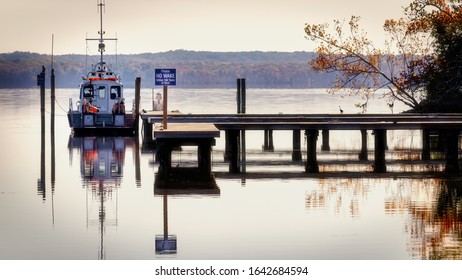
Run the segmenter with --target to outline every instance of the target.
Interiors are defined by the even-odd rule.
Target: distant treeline
[[[154,88],[154,73],[156,68],[177,68],[177,87],[190,88],[230,88],[235,87],[237,78],[246,78],[248,87],[257,88],[316,88],[329,87],[332,77],[328,74],[312,72],[307,62],[316,54],[308,52],[214,52],[177,50],[159,53],[149,53],[129,55],[106,55],[105,60],[114,70],[122,75],[122,81],[126,87],[133,87],[136,76],[142,78],[142,87]],[[0,88],[27,88],[36,86],[36,77],[40,72],[43,64],[49,77],[52,56],[26,52],[0,53]],[[99,61],[99,56],[71,55],[54,56],[53,63],[56,79],[56,86],[61,88],[78,87],[81,81],[81,76],[91,71],[91,65]]]

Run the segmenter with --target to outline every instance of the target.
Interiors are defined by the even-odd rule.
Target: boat
[[[100,25],[99,38],[95,39],[86,39],[99,41],[98,46],[100,57],[100,61],[93,66],[91,71],[82,76],[82,82],[80,86],[78,101],[74,103],[72,99],[69,99],[69,106],[68,117],[69,125],[75,134],[99,134],[122,135],[134,135],[137,131],[137,121],[138,115],[135,111],[135,106],[133,101],[131,110],[127,110],[127,106],[124,95],[124,89],[120,75],[111,70],[109,65],[104,61],[103,54],[105,51],[105,40],[118,40],[111,38],[104,38],[102,10],[105,4],[103,0],[98,0],[98,4],[100,16]]]

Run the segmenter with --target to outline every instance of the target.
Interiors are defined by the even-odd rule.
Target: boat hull
[[[90,113],[86,114],[76,111],[68,113],[68,117],[69,125],[72,129],[75,135],[108,135],[119,136],[136,135],[137,129],[134,114],[130,113],[122,114],[92,114]]]

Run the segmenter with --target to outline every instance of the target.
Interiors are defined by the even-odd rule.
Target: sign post
[[[168,86],[176,86],[176,69],[155,69],[155,85],[158,86],[163,86],[163,129],[167,129],[167,125],[168,95]]]

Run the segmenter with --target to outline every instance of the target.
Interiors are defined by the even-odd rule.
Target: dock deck
[[[232,129],[245,130],[263,130],[267,129],[278,130],[292,130],[296,129],[305,130],[309,129],[346,130],[359,130],[364,129],[368,130],[381,129],[391,130],[424,129],[462,129],[462,114],[193,114],[169,113],[168,118],[168,123],[212,123],[220,130],[228,130]],[[162,122],[162,115],[153,111],[142,112],[140,116],[145,124],[153,124]]]
[[[430,156],[430,132],[435,131],[443,136],[447,144],[445,172],[456,173],[460,171],[458,159],[459,149],[459,135],[462,128],[462,114],[323,114],[186,114],[176,113],[168,115],[169,131],[161,131],[160,125],[162,118],[161,114],[144,111],[140,116],[143,121],[145,137],[160,139],[167,138],[174,142],[175,137],[180,138],[184,142],[189,138],[195,138],[200,137],[213,139],[219,135],[219,131],[224,131],[226,135],[226,156],[230,161],[230,172],[239,172],[239,154],[245,155],[245,130],[258,130],[265,131],[265,140],[271,147],[272,137],[272,130],[293,130],[293,147],[294,159],[301,159],[300,131],[304,131],[306,137],[307,155],[305,169],[307,173],[318,173],[319,169],[316,153],[319,130],[322,130],[323,143],[322,150],[329,148],[329,130],[356,130],[361,132],[362,146],[359,158],[363,160],[367,159],[367,130],[373,131],[374,137],[374,160],[373,167],[374,171],[379,173],[386,172],[385,150],[387,149],[386,134],[388,130],[422,130],[422,159],[428,160]],[[200,126],[206,123],[209,128],[215,127],[211,130]]]
[[[162,124],[156,124],[154,128],[154,139],[167,138],[214,138],[220,136],[220,131],[214,124],[210,123],[169,123],[166,130],[163,128]]]

